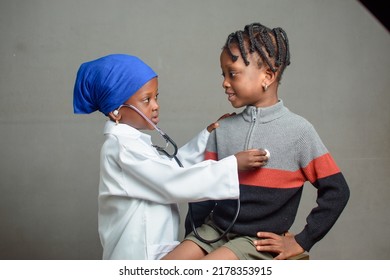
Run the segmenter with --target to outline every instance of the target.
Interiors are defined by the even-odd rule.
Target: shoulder
[[[218,123],[221,125],[219,126],[227,127],[235,124],[235,123],[239,122],[243,120],[242,112],[235,114],[225,118],[219,120]]]
[[[296,130],[306,131],[310,131],[315,130],[314,125],[308,120],[304,117],[287,109],[287,111],[283,119],[287,122],[289,123],[290,128],[292,128]]]
[[[220,139],[222,137],[229,137],[233,134],[236,134],[246,129],[242,115],[240,114],[233,115],[229,117],[222,119],[218,121],[219,125],[214,131],[213,131],[215,135],[219,135]]]

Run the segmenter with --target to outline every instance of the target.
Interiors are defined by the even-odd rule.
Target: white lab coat
[[[99,233],[103,248],[103,259],[159,259],[169,252],[178,244],[179,224],[180,219],[177,203],[199,201],[209,199],[235,199],[239,197],[239,188],[236,158],[232,156],[220,161],[203,161],[203,155],[209,134],[206,129],[179,150],[178,154],[185,168],[180,168],[175,161],[162,156],[151,145],[151,137],[125,124],[116,124],[109,120],[104,127],[105,141],[101,150],[99,197],[99,211],[98,215]]]

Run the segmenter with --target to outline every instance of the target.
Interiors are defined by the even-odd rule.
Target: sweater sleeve
[[[314,128],[310,126],[303,136],[298,146],[298,160],[301,164],[301,168],[307,179],[317,190],[317,198],[316,200],[317,206],[313,208],[307,217],[306,221],[307,223],[302,231],[295,236],[296,241],[307,251],[311,249],[313,245],[324,237],[334,225],[348,202],[350,193],[348,185],[343,175],[339,169],[333,158],[327,150],[321,140]]]

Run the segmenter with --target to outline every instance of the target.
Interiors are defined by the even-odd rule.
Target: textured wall
[[[285,73],[279,92],[287,107],[311,121],[343,171],[351,189],[351,200],[333,230],[310,251],[311,259],[390,259],[388,204],[390,197],[390,184],[388,178],[390,164],[389,55],[390,40],[388,32],[358,1],[350,0],[279,0],[206,1],[172,0],[98,0],[1,0],[0,5],[0,194],[0,259],[101,259],[101,249],[97,231],[98,153],[103,140],[102,131],[105,118],[98,113],[87,116],[74,116],[72,109],[72,92],[75,75],[80,63],[110,53],[128,53],[139,55],[160,74],[161,127],[181,144],[224,113],[233,111],[222,90],[219,63],[220,49],[229,33],[242,28],[245,24],[258,21],[270,27],[283,26],[290,38],[292,63]],[[309,210],[315,205],[315,193],[312,185],[306,185],[301,210],[292,231],[300,231]]]

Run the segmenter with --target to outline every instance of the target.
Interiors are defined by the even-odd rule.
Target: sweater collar
[[[247,106],[242,113],[244,119],[248,122],[254,122],[254,121],[262,123],[266,123],[274,120],[279,118],[289,111],[288,110],[284,105],[282,100],[278,100],[280,101],[271,106],[267,107],[263,107]]]

